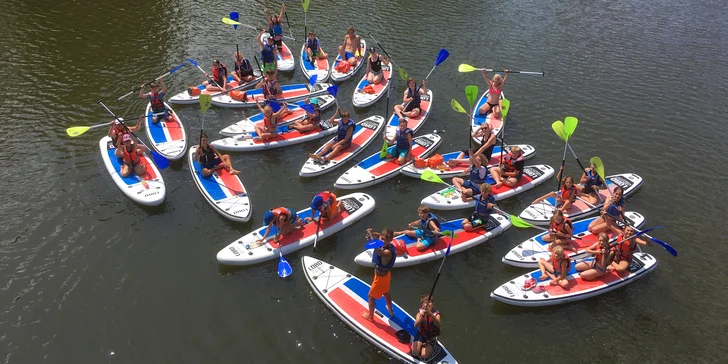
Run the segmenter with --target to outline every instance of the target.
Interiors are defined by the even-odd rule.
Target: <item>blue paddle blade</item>
[[[333,85],[327,88],[327,92],[333,96],[336,97],[336,96],[338,92],[338,87],[337,85]]]
[[[446,249],[445,256],[448,256],[450,252],[451,247],[454,237],[454,232],[450,232],[453,234],[450,237],[450,242],[448,244],[447,251]]]
[[[440,50],[438,57],[435,64],[436,66],[440,64],[446,60],[449,56],[449,52],[445,49],[444,48]]]
[[[185,64],[183,63],[178,66],[170,70],[170,74],[173,73],[179,69]]]
[[[313,86],[316,82],[318,78],[318,74],[315,74],[311,76],[310,81],[310,85]]]
[[[151,152],[154,162],[160,170],[161,169],[165,169],[169,166],[170,162],[164,157],[155,151],[152,150]]]
[[[288,276],[292,273],[292,268],[288,262],[287,262],[283,256],[280,256],[278,267],[278,273],[279,277],[284,278]]]
[[[376,239],[372,240],[371,240],[365,244],[365,249],[373,249],[380,248],[384,246],[384,242],[380,240]]]
[[[230,12],[229,18],[232,20],[237,21],[239,21],[239,13],[237,12]],[[234,29],[237,29],[238,25],[236,24],[233,25]]]
[[[281,109],[281,105],[276,101],[274,100],[270,100],[269,103],[269,105],[273,111],[273,112],[277,112]]]
[[[198,63],[192,59],[188,59],[189,62],[194,65],[198,67],[199,67]]]
[[[650,239],[659,245],[663,247],[666,251],[672,255],[672,256],[677,257],[677,251],[671,246],[665,242],[650,236],[649,237]]]
[[[315,111],[315,109],[313,105],[311,104],[302,104],[301,107],[303,109],[307,112],[311,114],[313,114]]]

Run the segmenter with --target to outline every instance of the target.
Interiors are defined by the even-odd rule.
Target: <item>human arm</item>
[[[491,82],[488,77],[487,74],[487,72],[484,68],[484,70],[482,70],[482,74],[487,86],[489,87],[491,86]]]
[[[508,69],[506,69],[504,70],[505,76],[504,75],[503,79],[500,86],[502,90],[503,86],[504,87],[509,76]]]
[[[413,97],[408,97],[408,94],[409,88],[406,88],[403,94],[403,103],[406,103],[404,104],[411,102],[413,99]]]
[[[438,234],[440,233],[440,229],[438,228],[436,223],[435,222],[431,220],[429,223],[429,227],[431,231],[436,232],[434,233]]]
[[[139,98],[147,100],[147,96],[144,91],[145,91],[145,86],[147,85],[143,83],[139,91]]]
[[[282,4],[280,12],[278,18],[279,22],[283,17],[285,12],[285,4]]]
[[[265,32],[265,30],[261,30],[261,31],[256,39],[258,43],[260,48],[262,49],[264,46],[263,39],[262,41],[262,36]]]
[[[558,193],[554,191],[552,191],[534,200],[532,203],[535,204],[544,200],[550,197],[552,197],[556,198],[558,195]]]
[[[511,172],[504,172],[503,174],[509,177],[515,177],[521,174],[522,174],[525,164],[525,159],[524,161],[520,161],[513,163],[515,171]]]
[[[427,95],[427,80],[423,80],[421,86],[420,85],[419,91],[420,95]]]
[[[409,146],[406,157],[405,159],[409,159],[411,156],[411,151],[413,146],[412,133],[408,133],[407,136],[408,144]]]
[[[164,94],[166,94],[167,90],[167,87],[162,77],[161,79],[160,77],[159,81],[161,86],[161,92]]]

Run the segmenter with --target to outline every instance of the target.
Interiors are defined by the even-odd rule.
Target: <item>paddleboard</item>
[[[553,176],[554,172],[553,168],[547,165],[531,165],[524,168],[523,175],[515,186],[509,187],[505,185],[498,187],[493,186],[491,193],[497,201],[507,198],[528,190],[544,182]],[[451,187],[447,187],[424,198],[421,203],[433,209],[442,210],[455,210],[469,208],[473,208],[476,203],[472,200],[466,202],[462,202],[460,192]],[[486,182],[494,185],[495,183],[489,173]]]
[[[396,162],[396,158],[388,159],[380,159],[380,152],[376,152],[351,168],[336,180],[334,186],[343,189],[354,189],[366,187],[385,181],[397,175],[403,167],[413,162],[411,161],[407,162],[400,166]],[[441,137],[436,134],[427,134],[413,138],[413,147],[411,153],[412,157],[423,158],[432,153],[441,141]]]
[[[290,49],[285,42],[282,42],[282,49],[278,51],[277,56],[277,66],[279,71],[293,71],[295,68],[295,60],[293,55]],[[268,32],[264,32],[260,37],[263,44],[266,44],[267,40],[270,36]]]
[[[569,284],[566,290],[557,285],[550,285],[550,278],[542,282],[538,280],[541,275],[540,269],[517,277],[505,283],[497,288],[490,294],[492,298],[507,304],[522,306],[543,306],[556,305],[590,298],[613,290],[633,282],[656,268],[658,263],[652,255],[645,253],[635,252],[631,263],[627,272],[620,274],[613,272],[607,274],[594,281],[585,281],[581,279],[575,269],[575,263],[572,262],[568,277]],[[536,279],[545,290],[536,294],[533,289],[529,291],[523,291],[524,282],[530,278]]]
[[[478,113],[478,109],[487,102],[489,96],[489,92],[487,89],[476,104],[474,115],[471,119],[471,136],[484,122],[488,122],[492,128],[495,135],[499,137],[506,118],[497,119],[492,116],[492,112],[488,111],[485,115],[481,115]],[[481,142],[479,138],[472,138],[478,145]],[[503,92],[501,92],[501,99],[502,101],[505,97]]]
[[[141,157],[141,161],[146,167],[146,173],[140,178],[133,173],[127,177],[122,177],[120,173],[121,165],[118,158],[114,155],[116,149],[109,135],[101,138],[99,144],[101,155],[108,172],[111,176],[113,181],[125,195],[135,202],[143,205],[154,206],[161,204],[165,200],[166,190],[165,185],[162,177],[157,168],[146,153]]]
[[[147,117],[145,119],[144,123],[148,139],[152,148],[167,159],[174,160],[178,160],[182,158],[187,148],[186,134],[183,126],[177,115],[166,102],[165,104],[172,117],[166,121],[160,121],[155,124],[152,121],[153,114],[151,107],[151,103],[148,103],[146,110]]]
[[[255,131],[255,125],[262,125],[264,116],[262,112],[237,122],[220,131],[220,134],[226,136],[234,136]],[[282,117],[278,122],[278,126],[285,126],[304,119],[306,112],[301,106],[305,104],[307,100],[295,101],[297,102],[288,103],[288,107],[291,112]],[[322,95],[317,97],[321,111],[323,111],[335,103],[335,98],[330,95]]]
[[[549,242],[543,241],[543,237],[549,232],[543,232],[519,244],[508,252],[502,259],[502,262],[514,266],[528,268],[537,268],[539,259],[543,258],[547,260],[550,258]],[[588,225],[598,217],[591,217],[583,220],[572,222],[573,228],[573,242],[578,245],[577,251],[567,250],[566,251],[572,259],[579,259],[584,258],[589,255],[584,250],[597,242],[597,237],[588,231]],[[644,223],[644,218],[640,213],[628,211],[624,214],[631,220],[635,227],[640,228]],[[610,239],[610,243],[616,240],[617,235],[610,229],[607,233]],[[618,225],[623,225],[618,222]]]
[[[419,179],[425,170],[430,170],[442,179],[460,176],[469,169],[470,164],[461,162],[452,167],[448,166],[447,162],[458,157],[461,151],[446,153],[442,155],[445,164],[441,168],[443,169],[432,169],[428,167],[424,168],[418,168],[414,166],[414,163],[407,166],[402,169],[402,174]],[[488,163],[489,166],[495,166],[500,162],[501,154],[501,149],[500,145],[496,145],[493,150]],[[529,159],[535,155],[535,148],[530,145],[522,144],[515,144],[511,146],[520,146],[525,159]],[[463,159],[469,159],[469,158],[466,152]],[[510,146],[506,146],[506,153],[510,150]]]
[[[260,71],[256,69],[254,72],[256,78],[252,81],[240,84],[234,80],[233,76],[228,76],[227,80],[228,90],[243,90],[252,87],[261,81],[262,77]],[[199,95],[191,96],[186,90],[175,95],[168,99],[168,102],[174,104],[195,104],[199,103]],[[195,87],[201,90],[201,94],[208,94],[214,96],[222,94],[220,91],[208,91],[204,85],[201,84]]]
[[[359,82],[354,90],[352,102],[354,107],[366,107],[372,105],[387,93],[387,88],[391,80],[391,75],[392,65],[391,62],[385,65],[382,65],[383,77],[379,83],[371,85],[374,89],[374,93],[367,93],[362,90],[369,84],[366,73],[364,76]],[[367,62],[367,57],[361,62]]]
[[[339,62],[342,62],[342,57],[338,54],[331,67],[331,78],[333,82],[342,82],[352,77],[361,69],[364,64],[364,60],[366,60],[366,42],[362,37],[360,44],[359,54],[363,55],[357,59],[357,63],[345,73],[338,72],[335,68]]]
[[[199,162],[193,159],[197,145],[191,147],[188,153],[188,160],[191,173],[197,187],[208,203],[212,206],[214,210],[230,220],[244,222],[249,221],[252,213],[252,206],[248,195],[238,175],[233,175],[224,169],[219,169],[206,178],[202,174],[202,168]]]
[[[301,69],[308,80],[314,75],[317,75],[317,82],[324,82],[328,80],[330,73],[329,63],[328,59],[316,59],[312,62],[310,61],[307,53],[306,52],[306,45],[304,41],[301,51]]]
[[[417,117],[407,118],[407,127],[416,132],[421,128],[429,115],[430,114],[433,101],[433,95],[432,90],[428,90],[427,95],[421,95],[421,104],[420,102],[421,113]],[[396,132],[399,128],[399,124],[400,118],[393,112],[389,119],[385,133],[388,138],[394,138]]]
[[[411,343],[400,343],[396,334],[399,331],[406,332],[412,341],[418,330],[414,325],[415,320],[395,302],[391,302],[394,316],[389,316],[384,297],[376,299],[374,322],[364,319],[361,314],[368,310],[368,293],[371,286],[360,279],[330,264],[308,256],[303,256],[302,263],[307,280],[316,294],[329,308],[332,312],[348,326],[367,341],[397,360],[409,363],[427,363],[454,364],[458,362],[439,341],[433,349],[433,355],[425,362],[416,359],[411,356]]]
[[[383,128],[384,124],[384,118],[378,115],[374,115],[357,123],[352,138],[351,146],[332,159],[326,164],[316,164],[312,158],[309,158],[304,164],[299,172],[299,176],[304,177],[314,177],[329,172],[350,160],[363,151],[375,138]],[[324,143],[321,147],[317,149],[315,153],[319,153],[327,143]],[[329,142],[335,139],[334,136]]]
[[[456,236],[452,241],[450,255],[466,250],[481,244],[490,239],[500,234],[512,226],[510,220],[498,213],[492,213],[485,226],[485,229],[481,228],[471,232],[464,231],[461,224],[464,219],[459,219],[448,221],[441,223],[441,231],[454,231]],[[405,235],[399,235],[394,238],[404,241],[407,247],[405,254],[397,256],[393,267],[402,267],[416,265],[443,258],[448,246],[450,243],[450,237],[442,236],[434,244],[424,251],[418,251],[416,247],[417,239],[409,237]],[[365,266],[373,266],[372,259],[373,249],[369,249],[355,256],[354,261],[358,264]]]
[[[519,217],[528,222],[535,225],[547,225],[554,211],[556,202],[554,198],[549,198],[539,203],[532,204],[519,214]],[[623,188],[623,196],[626,197],[632,194],[641,186],[643,181],[641,177],[633,173],[627,173],[604,177],[611,192],[618,185]],[[596,213],[602,209],[605,200],[610,196],[606,189],[600,190],[601,201],[592,207],[580,199],[575,200],[569,209],[565,212],[565,216],[572,220],[576,220]]]
[[[249,265],[279,258],[279,244],[273,241],[277,230],[274,226],[269,236],[264,242],[257,242],[265,233],[266,226],[263,226],[236,240],[218,252],[217,257],[218,262],[229,265]],[[343,203],[343,209],[331,220],[324,220],[318,232],[318,240],[320,241],[340,231],[373,211],[375,206],[375,201],[370,195],[362,193],[354,193],[337,198]],[[281,238],[279,242],[281,251],[284,255],[301,249],[313,244],[317,227],[317,222],[309,222],[302,227]],[[311,209],[308,207],[297,212],[298,217],[302,218],[311,217]]]
[[[312,86],[308,84],[303,84],[281,85],[282,96],[276,100],[279,102],[284,102],[295,101],[307,98],[316,97],[323,95],[327,95],[327,88],[331,85],[324,83],[318,83]],[[219,95],[212,98],[212,104],[221,107],[235,108],[256,107],[256,102],[263,103],[265,100],[262,87],[246,91],[248,98],[245,102],[232,99],[228,94]]]
[[[211,144],[220,150],[238,152],[247,152],[272,149],[297,144],[325,137],[336,132],[338,119],[331,125],[328,124],[328,120],[322,120],[317,129],[304,132],[300,132],[287,126],[281,126],[277,127],[279,133],[273,138],[262,140],[257,139],[258,134],[254,132],[247,133],[212,141]]]

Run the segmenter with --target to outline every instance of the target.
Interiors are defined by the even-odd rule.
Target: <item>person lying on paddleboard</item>
[[[369,50],[370,52],[367,63],[366,73],[366,77],[369,84],[376,84],[383,80],[383,63],[385,65],[389,63],[389,59],[380,55],[376,52],[376,48],[372,46]]]
[[[274,112],[271,106],[262,106],[265,104],[255,103],[263,114],[263,123],[254,125],[255,132],[257,135],[256,140],[267,140],[278,136],[278,120],[291,111],[284,102],[278,111]]]
[[[633,236],[638,232],[630,226],[626,226],[623,233],[618,236],[616,242],[621,242],[611,247],[611,251],[614,260],[611,263],[611,267],[618,273],[623,273],[627,271],[632,261],[632,255],[637,248],[637,244],[645,246],[649,245],[648,241]],[[629,239],[622,242],[622,240],[629,237],[633,237]]]
[[[538,265],[541,272],[540,281],[543,281],[549,278],[551,279],[550,285],[558,285],[564,288],[568,288],[568,282],[567,278],[571,263],[569,258],[561,246],[555,246],[552,251],[551,257],[549,261],[543,258],[539,259]]]
[[[235,62],[234,71],[232,74],[233,78],[241,85],[248,82],[255,80],[254,70],[249,60],[243,57],[242,52],[236,51],[234,55]]]
[[[341,113],[337,107],[337,111],[329,121],[333,123],[333,118],[340,113],[341,117],[338,123],[337,134],[335,138],[330,141],[323,147],[319,153],[311,154],[308,156],[314,159],[314,163],[319,164],[327,164],[333,158],[343,151],[351,146],[352,138],[356,126],[353,120],[351,120],[349,110],[341,110]]]
[[[391,284],[391,275],[390,271],[394,264],[397,256],[393,240],[394,234],[392,230],[386,228],[379,234],[372,231],[372,229],[367,229],[368,240],[379,239],[385,244],[382,247],[373,249],[372,262],[375,268],[373,280],[368,295],[368,311],[364,311],[362,315],[365,319],[374,322],[374,313],[376,300],[384,296],[388,313],[390,317],[394,317],[391,297],[389,293]]]
[[[454,177],[452,181],[455,188],[460,192],[461,200],[464,202],[471,200],[480,194],[480,188],[481,184],[485,183],[488,175],[488,170],[486,166],[487,161],[485,156],[480,154],[474,155],[472,149],[468,149],[469,158],[467,159],[471,164],[467,171],[463,171],[463,176],[468,175],[470,180],[465,180],[461,177]]]
[[[201,172],[203,177],[209,177],[213,172],[223,168],[229,171],[230,174],[235,175],[241,173],[233,168],[231,162],[229,155],[219,153],[213,145],[209,144],[209,139],[206,133],[201,133],[200,144],[197,148],[192,158],[200,163],[202,170]]]
[[[256,241],[259,243],[263,242],[272,230],[272,227],[276,227],[278,232],[275,241],[276,241],[281,237],[287,235],[295,229],[303,227],[303,221],[298,217],[296,212],[292,209],[283,207],[279,207],[268,211],[264,215],[264,223],[267,227],[263,236]]]
[[[282,40],[283,32],[282,27],[281,20],[285,12],[285,4],[283,4],[281,8],[280,12],[278,16],[274,15],[269,15],[267,9],[264,9],[264,13],[268,27],[268,31],[276,46],[279,51],[282,49]]]
[[[395,144],[388,148],[385,159],[397,158],[395,162],[399,165],[402,165],[412,159],[411,150],[414,142],[412,141],[414,132],[409,128],[407,126],[407,121],[404,119],[399,119],[399,127],[392,139],[387,138],[386,133],[383,134],[384,139],[388,144]]]
[[[492,128],[489,123],[482,123],[472,134],[472,138],[481,138],[480,146],[474,154],[476,155],[481,154],[486,158],[484,165],[489,161],[496,143],[497,138]],[[469,155],[467,150],[462,150],[457,157],[448,161],[448,165],[452,168],[461,163],[470,163],[469,159],[464,158]]]
[[[136,137],[131,134],[124,134],[121,139],[123,144],[121,145],[122,153],[122,159],[123,163],[120,169],[120,175],[123,177],[128,177],[132,172],[139,176],[143,176],[146,171],[146,167],[141,160],[142,155],[147,151],[147,148],[140,143]]]
[[[313,98],[307,102],[314,106],[314,112],[310,114],[307,110],[305,116],[303,120],[294,122],[289,128],[294,129],[302,133],[309,131],[314,130],[320,127],[321,117],[321,112],[319,104],[319,100],[317,98]],[[333,122],[333,116],[329,123]]]
[[[256,85],[256,88],[262,89],[262,93],[266,101],[274,100],[282,97],[282,91],[280,85],[277,81],[277,77],[275,71],[269,69],[266,71],[264,79],[260,83]]]
[[[549,249],[553,250],[556,246],[560,246],[565,249],[570,249],[574,251],[578,251],[578,246],[572,239],[573,229],[573,225],[571,221],[565,217],[563,211],[555,209],[549,221],[548,233],[543,236],[542,240],[546,242],[550,242]]]
[[[615,218],[623,221],[623,214],[625,210],[625,206],[626,200],[623,195],[623,190],[621,186],[617,186],[613,191],[611,196],[607,198],[603,206],[600,216],[589,224],[588,229],[592,234],[597,234],[604,231],[611,230],[619,234],[622,231],[617,227]]]
[[[351,26],[347,29],[347,33],[344,38],[342,46],[339,46],[339,53],[342,57],[342,59],[347,61],[352,67],[356,65],[357,61],[363,56],[361,53],[361,40],[360,36],[355,34],[355,30],[353,26]]]
[[[492,186],[487,183],[482,183],[479,187],[479,194],[481,197],[475,199],[475,211],[471,214],[469,218],[464,219],[461,224],[464,230],[468,232],[475,230],[486,225],[488,221],[493,208],[496,206],[494,197],[490,194]]]
[[[441,320],[440,312],[434,308],[433,298],[428,295],[421,296],[421,306],[415,318],[414,327],[418,329],[412,344],[412,356],[417,359],[427,361],[433,353],[435,345],[437,345],[437,339],[440,334]]]
[[[561,187],[559,191],[552,191],[534,200],[531,204],[536,204],[548,198],[555,198],[556,202],[556,206],[554,206],[563,212],[569,211],[568,210],[576,199],[577,195],[579,191],[574,183],[573,177],[567,176],[562,179]],[[562,175],[563,167],[561,167],[557,177],[558,179]]]
[[[496,182],[495,187],[499,187],[503,185],[510,187],[515,186],[518,182],[522,175],[525,163],[525,159],[521,150],[518,146],[512,146],[508,154],[504,155],[498,166],[490,168],[490,172],[495,182]]]
[[[306,52],[309,60],[312,64],[314,59],[327,59],[329,55],[325,53],[320,46],[320,41],[317,37],[315,32],[309,32],[308,37],[306,40]]]
[[[580,185],[576,186],[580,193],[579,196],[593,205],[597,204],[601,201],[601,197],[599,194],[599,189],[606,189],[607,187],[605,183],[598,174],[594,165],[590,165],[590,167],[585,169],[580,179]]]
[[[115,152],[115,156],[119,158],[123,157],[123,153],[121,148],[122,142],[122,137],[131,133],[137,130],[141,127],[144,117],[140,117],[136,125],[129,127],[118,120],[114,120],[110,122],[111,125],[108,134],[112,141],[114,146],[116,147]]]
[[[145,85],[143,83],[138,96],[142,99],[147,100],[151,103],[151,109],[153,114],[152,119],[152,124],[157,124],[161,120],[165,121],[171,118],[171,114],[167,108],[166,108],[164,99],[167,89],[163,79],[158,79],[162,87],[160,91],[159,85],[155,82],[150,83],[150,93],[144,93],[144,89]]]
[[[407,230],[395,232],[395,235],[400,235],[404,234],[412,238],[416,238],[417,242],[416,246],[417,250],[422,251],[428,248],[436,242],[440,235],[441,222],[439,220],[430,210],[427,206],[421,205],[418,209],[418,214],[420,218],[409,224],[410,227],[414,227],[414,230]]]
[[[262,71],[265,75],[269,70],[272,71],[277,72],[277,61],[278,49],[275,44],[272,37],[268,37],[265,44],[260,38],[265,31],[261,31],[257,39],[259,45],[261,49],[261,61],[263,65]]]
[[[586,249],[586,253],[592,254],[594,260],[588,262],[584,261],[580,262],[575,265],[575,269],[580,272],[580,277],[585,281],[591,281],[597,279],[614,270],[611,264],[613,257],[613,253],[610,252],[609,241],[609,236],[603,232],[598,235],[598,241]]]
[[[332,221],[334,218],[342,208],[342,202],[337,200],[337,196],[333,193],[329,191],[323,191],[314,196],[311,206],[311,217],[306,217],[305,221],[308,222],[316,220],[320,222],[322,218],[328,221]],[[319,218],[315,220],[315,212],[319,211]]]
[[[500,100],[501,98],[502,88],[506,83],[508,76],[508,70],[504,70],[505,74],[505,78],[501,78],[500,74],[494,74],[492,81],[488,79],[486,70],[482,71],[484,79],[489,87],[489,96],[487,101],[478,110],[479,115],[484,115],[488,112],[491,111],[496,119],[501,119],[501,113]]]
[[[411,118],[415,118],[420,115],[421,111],[420,105],[421,101],[421,96],[426,96],[428,92],[427,89],[427,81],[423,79],[422,86],[417,90],[417,81],[413,78],[409,78],[407,81],[407,88],[404,92],[403,97],[403,103],[394,106],[394,113],[401,119]]]

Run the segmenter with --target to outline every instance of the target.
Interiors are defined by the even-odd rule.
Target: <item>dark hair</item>
[[[206,139],[210,140],[209,139],[208,135],[204,132],[202,133],[201,134],[201,138],[199,139]]]
[[[382,230],[381,235],[387,238],[393,238],[394,234],[393,230],[389,229],[390,228],[386,228]]]

